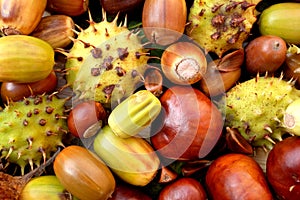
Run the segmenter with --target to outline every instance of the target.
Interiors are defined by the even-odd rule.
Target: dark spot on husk
[[[97,59],[97,58],[101,58],[102,56],[102,50],[99,48],[93,48],[91,51],[92,56]]]
[[[45,110],[47,114],[51,114],[53,111],[55,109],[49,106],[47,106]]]
[[[114,84],[110,85],[109,85],[104,88],[103,91],[104,92],[106,96],[110,96],[111,95],[113,90],[114,90],[115,86]]]
[[[117,75],[121,77],[125,75],[126,73],[126,71],[121,67],[117,66],[116,68],[115,66],[115,69],[117,73]]]
[[[111,56],[109,56],[104,59],[102,64],[101,65],[102,68],[106,70],[109,70],[113,68],[112,61],[113,61],[113,57]]]
[[[96,68],[91,68],[91,75],[94,76],[98,76],[102,73],[101,72],[100,68],[98,68],[94,67]]]
[[[23,125],[26,126],[28,125],[28,121],[26,119],[23,121]]]
[[[118,48],[117,51],[118,51],[118,55],[120,60],[123,60],[128,57],[129,54],[128,49],[129,48]]]
[[[39,114],[40,113],[39,109],[35,108],[33,112],[35,115]]]
[[[46,125],[46,120],[44,119],[40,119],[39,121],[39,125],[44,126]]]

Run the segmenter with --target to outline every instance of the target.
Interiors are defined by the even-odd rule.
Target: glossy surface
[[[183,160],[192,160],[204,157],[210,152],[218,140],[221,134],[223,123],[222,117],[220,112],[204,94],[198,90],[187,86],[174,86],[165,91],[163,95],[160,98],[164,111],[164,113],[161,118],[153,124],[155,131],[157,127],[162,127],[161,129],[154,133],[151,139],[154,148],[158,150],[162,155],[168,158],[173,158]]]
[[[77,200],[77,198],[73,196],[63,187],[55,175],[44,175],[42,176],[36,177],[30,180],[25,186],[22,191],[20,196],[20,200],[28,200],[37,199],[41,200],[44,199],[59,200],[68,199],[73,198],[71,199]]]
[[[205,191],[203,186],[195,179],[187,177],[183,177],[183,178],[178,179],[163,188],[164,189],[160,192],[158,200],[206,200],[207,198],[206,191]]]
[[[7,82],[3,82],[1,86],[1,97],[4,103],[7,99],[11,99],[12,101],[16,101],[21,100],[25,97],[28,97],[32,95],[36,95],[45,93],[49,94],[53,92],[55,89],[57,85],[57,78],[55,73],[53,70],[48,76],[48,77],[42,80],[36,82],[28,83],[21,83]]]
[[[76,137],[86,137],[84,134],[87,129],[94,124],[98,122],[99,122],[99,129],[103,123],[104,125],[104,121],[106,121],[107,115],[107,114],[104,108],[100,103],[90,100],[88,101],[82,102],[76,105],[71,111],[69,115],[67,120],[69,131]]]
[[[264,36],[260,36],[249,42],[245,49],[245,63],[247,72],[251,75],[255,75],[259,73],[264,75],[267,71],[269,74],[273,74],[284,62],[286,57],[287,45],[283,39],[277,36],[266,35]]]
[[[277,194],[283,198],[283,199],[296,200],[300,198],[300,156],[299,158],[300,150],[300,138],[295,136],[295,137],[286,138],[281,142],[277,143],[270,152],[267,159],[266,170],[267,178]]]
[[[107,166],[95,155],[90,151],[83,147],[79,146],[68,146],[59,153],[55,159],[53,167],[55,174],[63,186],[71,193],[78,198],[82,200],[99,200],[108,199],[114,191],[115,187],[115,180],[111,172]]]
[[[264,10],[261,14],[258,22],[259,30],[262,35],[273,35],[278,36],[284,39],[287,43],[296,44],[300,44],[300,36],[299,34],[300,20],[298,20],[300,16],[300,4],[291,2],[285,2],[283,3],[277,3],[271,6]]]
[[[57,14],[64,14],[70,16],[78,16],[86,12],[88,8],[89,2],[89,0],[71,0],[73,1],[65,0],[47,0],[47,5],[46,10]]]
[[[0,0],[0,30],[6,35],[22,34],[27,35],[31,33],[35,28],[38,24],[41,19],[46,6],[47,0],[41,0],[37,1],[35,0]]]
[[[141,191],[139,187],[136,187],[125,183],[119,182],[121,183],[118,183],[114,192],[109,200],[150,200],[153,199],[146,194]]]
[[[172,43],[176,41],[181,36],[184,31],[186,22],[187,15],[187,11],[186,2],[183,0],[176,0],[178,1],[170,0],[145,0],[142,16],[142,22],[145,33],[147,37],[151,42],[156,43],[162,45],[167,45]]]
[[[164,74],[168,79],[174,83],[184,85],[194,84],[195,83],[202,79],[203,75],[207,72],[207,62],[205,56],[203,52],[199,47],[194,44],[190,42],[177,42],[167,47],[163,53],[161,57],[161,64],[162,70]]]
[[[222,156],[213,161],[208,170],[206,176],[206,183],[209,195],[212,199],[233,200],[254,200],[258,199],[271,200],[273,199],[264,174],[262,170],[258,164],[250,157],[243,154],[233,154],[235,153]]]

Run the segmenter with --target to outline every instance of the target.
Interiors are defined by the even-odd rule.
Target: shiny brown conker
[[[200,182],[195,179],[188,177],[182,177],[164,187],[160,193],[159,194],[158,200],[206,200],[207,198],[206,192]]]
[[[215,159],[209,167],[205,178],[208,194],[212,199],[233,200],[255,200],[257,199],[272,200],[273,198],[264,173],[262,169],[254,159],[248,156],[243,154],[234,153],[230,153],[219,157]]]
[[[263,35],[265,36],[260,36],[250,41],[245,48],[245,63],[247,72],[251,75],[256,75],[257,73],[264,74],[268,71],[268,74],[272,74],[284,63],[286,56],[287,47],[285,41],[281,38],[277,36],[269,35]]]
[[[151,200],[152,198],[142,191],[138,187],[122,182],[118,182],[117,184],[114,192],[109,200],[129,200],[127,199],[134,200]]]
[[[299,158],[300,152],[300,137],[296,136],[292,136],[294,137],[289,137],[275,144],[273,148],[269,153],[267,158],[266,169],[266,174],[268,180],[275,192],[280,198],[284,199],[293,200],[300,199],[300,156]]]
[[[188,160],[193,160],[201,158],[205,156],[210,152],[217,142],[222,132],[223,122],[222,116],[220,112],[208,97],[203,94],[200,90],[187,86],[174,86],[167,89],[160,98],[162,109],[162,115],[158,117],[158,121],[153,122],[153,130],[158,131],[152,134],[151,141],[153,146],[161,155],[171,159]],[[157,127],[161,128],[159,131]]]
[[[96,134],[96,131],[93,131],[93,133],[87,132],[87,129],[94,125],[97,127],[101,127],[104,123],[105,119],[106,121],[107,115],[106,111],[104,108],[101,103],[93,101],[94,100],[91,100],[87,101],[81,102],[74,107],[70,112],[67,121],[68,127],[70,132],[76,137],[81,137],[86,138]]]
[[[32,95],[40,95],[44,93],[50,93],[54,91],[57,85],[57,77],[54,71],[53,71],[44,79],[36,82],[28,83],[23,83],[7,82],[3,82],[1,86],[1,97],[3,101],[3,102],[7,102],[8,99],[13,101],[17,101],[21,100],[25,97],[28,97]]]

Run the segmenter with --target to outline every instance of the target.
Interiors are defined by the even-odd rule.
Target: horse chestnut
[[[261,199],[268,200],[272,200],[272,194],[267,183],[267,181],[261,167],[258,164],[254,159],[248,156],[243,154],[232,153],[230,154],[226,154],[214,160],[208,169],[205,180],[207,185],[208,193],[213,199],[232,200]]]
[[[223,122],[222,116],[220,112],[210,100],[210,99],[197,89],[186,86],[173,86],[164,92],[160,99],[163,111],[162,113],[152,125],[154,126],[152,130],[157,130],[157,127],[163,127],[155,133],[152,133],[151,140],[153,146],[161,155],[171,159],[188,160],[193,160],[201,158],[205,156],[210,152],[217,142],[222,132]]]
[[[5,82],[2,83],[1,88],[1,97],[4,103],[5,102],[9,99],[9,100],[16,101],[22,100],[24,97],[28,97],[32,95],[40,95],[44,93],[50,93],[54,91],[57,85],[57,77],[54,71],[52,71],[46,78],[36,82],[26,83]]]
[[[245,63],[247,72],[251,74],[251,75],[255,75],[259,73],[263,74],[267,72],[272,74],[283,64],[286,58],[286,53],[287,49],[285,41],[281,38],[277,36],[268,35],[264,35],[256,38],[250,42],[245,48]]]
[[[203,186],[196,180],[192,178],[187,177],[183,177],[164,187],[160,193],[159,194],[158,200],[206,200],[207,198],[206,191],[205,191]]]
[[[273,149],[269,153],[267,159],[266,168],[266,172],[267,178],[272,187],[277,195],[283,199],[287,199],[292,200],[300,199],[300,156],[299,158],[300,150],[300,137],[294,136],[285,139],[278,143],[274,145]]]
[[[93,125],[101,121],[102,122],[107,119],[107,115],[105,110],[101,103],[93,101],[94,100],[90,100],[88,101],[82,102],[76,105],[71,111],[68,117],[67,122],[69,130],[75,137],[82,137],[86,138],[91,136],[91,133],[85,131],[89,128]],[[103,124],[99,124],[100,128],[104,123],[101,123]],[[96,130],[92,133],[96,134]]]

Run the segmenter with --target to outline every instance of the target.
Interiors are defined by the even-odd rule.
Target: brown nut
[[[72,42],[70,38],[70,37],[74,37],[75,34],[73,30],[75,29],[74,21],[71,17],[64,15],[49,15],[51,16],[43,17],[40,22],[36,28],[31,34],[33,36],[41,39],[47,42],[54,48],[63,48],[70,44]]]
[[[89,2],[89,0],[71,0],[73,1],[67,0],[48,0],[46,10],[52,13],[63,14],[70,16],[78,16],[86,12],[88,8]]]
[[[108,13],[112,14],[129,12],[134,10],[139,7],[142,6],[145,0],[117,0],[119,1],[111,0],[101,0],[101,4],[104,10]]]
[[[178,1],[170,0],[146,0],[144,4],[142,16],[142,22],[145,34],[149,41],[161,45],[168,45],[178,40],[182,35],[184,31],[186,22],[187,14],[187,9],[185,0],[176,0]]]
[[[46,7],[47,0],[26,0],[28,1],[20,0],[0,0],[0,31],[5,35],[13,35],[20,34],[27,35],[31,33],[35,29],[42,17],[44,11]]]
[[[232,52],[219,59],[214,60],[209,63],[207,72],[204,76],[199,82],[200,88],[207,96],[216,96],[222,94],[230,89],[239,79],[241,75],[241,67],[243,63],[244,59],[244,51],[245,50],[241,49]]]
[[[162,70],[164,74],[171,82],[182,85],[186,85],[193,84],[197,82],[202,79],[202,78],[206,72],[207,68],[207,63],[206,58],[203,52],[199,47],[194,44],[190,42],[177,42],[167,47],[163,53],[161,57],[161,64]]]

